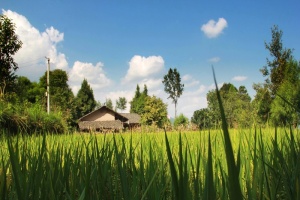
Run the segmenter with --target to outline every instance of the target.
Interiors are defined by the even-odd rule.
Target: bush
[[[0,125],[1,129],[5,130],[10,133],[16,133],[20,132],[29,134],[38,133],[62,133],[66,132],[66,123],[63,119],[61,113],[51,113],[48,115],[45,111],[40,105],[27,103],[21,104],[15,104],[15,105],[11,103],[6,101],[0,100]]]
[[[187,117],[185,117],[182,113],[177,117],[175,118],[174,123],[174,127],[177,128],[181,126],[181,127],[185,128],[189,123],[189,121]]]

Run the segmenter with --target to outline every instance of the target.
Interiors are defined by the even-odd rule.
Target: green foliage
[[[5,16],[4,15],[0,15],[0,68],[0,98],[6,91],[9,92],[13,91],[15,79],[16,79],[15,71],[19,68],[17,64],[14,60],[13,55],[21,48],[22,44],[22,43],[18,38],[18,37],[15,33],[15,26],[11,20]]]
[[[105,106],[112,110],[113,110],[113,104],[111,99],[109,98],[107,98],[105,104]]]
[[[148,90],[146,85],[144,85],[144,89],[142,93],[141,94],[139,85],[137,85],[135,93],[135,95],[130,103],[131,107],[130,108],[130,113],[136,113],[140,115],[142,115],[145,111],[145,103],[146,99],[148,96]]]
[[[117,99],[116,102],[116,110],[119,109],[122,111],[126,109],[126,107],[127,101],[125,97],[119,97],[118,101]]]
[[[161,129],[168,120],[167,115],[167,104],[163,103],[162,99],[159,98],[155,96],[150,97],[149,95],[147,98],[146,96],[145,103],[144,112],[141,116],[142,123],[148,125],[154,125],[160,127]]]
[[[22,76],[18,76],[16,81],[16,85],[15,92],[18,97],[18,102],[19,100],[22,104],[23,103],[27,101],[31,103],[37,103],[42,104],[45,99],[45,90],[42,85],[35,82],[31,82],[27,77]]]
[[[229,83],[224,83],[220,90],[220,95],[222,100],[227,122],[230,127],[248,127],[252,125],[253,118],[248,114],[252,112],[251,103],[251,99],[245,87],[246,86],[240,86],[238,90],[233,84]],[[218,104],[216,92],[215,90],[212,90],[207,93],[208,110],[204,111],[207,113],[201,113],[205,119],[209,119],[206,126],[209,127],[219,127],[221,120],[220,109]],[[201,124],[204,125],[204,123]]]
[[[176,68],[174,70],[171,68],[170,68],[167,75],[164,76],[164,80],[162,82],[164,85],[164,89],[167,94],[169,94],[169,97],[167,97],[172,99],[174,104],[175,104],[175,119],[177,115],[177,103],[179,98],[182,94],[184,88],[184,84],[181,84],[181,80],[180,75]]]
[[[79,90],[75,99],[76,111],[76,117],[77,119],[93,111],[96,106],[96,102],[94,98],[93,90],[92,89],[88,83],[86,79],[84,79]]]
[[[213,124],[211,118],[211,113],[209,109],[208,108],[204,108],[199,110],[194,111],[193,115],[191,119],[191,122],[197,125],[199,129],[209,129],[213,128]]]
[[[37,104],[26,103],[22,104],[12,104],[9,102],[4,101],[0,101],[0,126],[2,130],[6,130],[9,133],[19,133],[19,132],[28,134],[53,132],[54,133],[65,133],[67,125],[65,121],[62,116],[62,113],[52,113],[49,115],[47,114],[41,105]]]
[[[280,86],[277,91],[276,95],[271,105],[271,119],[275,126],[281,125],[285,125],[283,126],[290,125],[297,126],[299,122],[300,102],[300,66],[298,62],[293,60],[291,60],[287,63],[285,75],[290,78],[285,80]]]
[[[256,92],[254,99],[251,104],[252,104],[253,109],[254,113],[254,118],[257,124],[261,125],[266,124],[269,119],[270,115],[272,98],[271,95],[271,93],[266,85],[267,84],[254,84],[253,87]]]
[[[56,112],[54,113],[62,112],[65,120],[70,128],[76,125],[75,119],[76,120],[78,119],[76,110],[75,106],[75,98],[73,93],[71,89],[68,84],[68,76],[65,70],[58,69],[49,72],[50,86],[50,112]],[[39,101],[41,105],[46,106],[47,104],[47,100],[45,95],[47,86],[47,73],[46,71],[40,79],[39,85],[33,89],[38,91],[40,96],[36,96],[36,99],[42,98]]]
[[[189,123],[189,122],[188,118],[181,113],[180,115],[175,118],[174,123],[174,127],[181,127],[179,126],[183,127],[186,127]]]
[[[73,103],[74,99],[74,95],[71,89],[68,84],[68,76],[66,72],[60,69],[56,69],[54,70],[49,72],[50,82],[50,101],[51,109],[56,110],[68,110]],[[47,76],[46,71],[45,73],[40,79],[40,84],[44,89],[45,93],[46,92],[47,84]]]
[[[267,66],[264,66],[261,70],[263,76],[267,76],[266,83],[268,83],[272,94],[275,95],[280,86],[288,77],[285,77],[285,73],[288,61],[293,58],[292,57],[292,50],[290,49],[285,49],[283,46],[282,42],[282,38],[283,32],[279,30],[278,26],[275,26],[271,29],[272,33],[272,39],[270,43],[269,44],[265,42],[265,46],[266,48],[270,53],[271,57],[273,57],[273,60],[269,60],[267,57]]]

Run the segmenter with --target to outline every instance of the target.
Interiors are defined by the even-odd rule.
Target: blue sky
[[[22,49],[14,56],[19,65],[18,74],[27,76],[33,81],[37,81],[46,69],[45,56],[49,57],[51,61],[51,69],[61,68],[67,71],[69,75],[69,84],[76,95],[82,81],[85,77],[92,87],[97,100],[104,102],[106,98],[110,98],[114,101],[121,96],[125,96],[129,102],[132,98],[137,84],[148,86],[149,94],[159,96],[168,106],[169,115],[174,117],[174,106],[165,93],[161,81],[169,68],[177,68],[185,85],[185,90],[179,100],[178,113],[182,113],[190,118],[194,111],[207,106],[206,93],[213,88],[212,65],[215,69],[218,83],[231,82],[236,86],[245,85],[252,98],[255,94],[252,88],[253,83],[263,82],[264,78],[258,70],[265,65],[269,52],[265,49],[264,42],[271,41],[271,27],[276,24],[283,32],[283,41],[284,47],[294,49],[293,55],[298,61],[300,57],[300,15],[299,11],[300,1],[296,0],[278,1],[173,1],[166,0],[90,1],[72,1],[62,0],[40,1],[14,1],[4,0],[0,5],[1,13],[10,16],[16,25],[16,31],[23,43]]]

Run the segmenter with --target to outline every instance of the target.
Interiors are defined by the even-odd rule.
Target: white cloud
[[[16,27],[15,31],[19,38],[23,42],[22,48],[18,51],[14,57],[16,62],[19,64],[19,68],[17,74],[26,76],[33,80],[38,80],[39,76],[40,78],[46,70],[46,61],[45,57],[50,57],[51,68],[52,70],[57,68],[61,69],[68,70],[68,64],[66,58],[64,54],[57,51],[56,45],[63,40],[64,34],[60,32],[53,27],[48,28],[43,32],[41,32],[30,24],[30,22],[23,16],[17,13],[10,10],[2,10],[2,13],[12,20]]]
[[[110,79],[107,78],[104,72],[103,67],[103,63],[99,62],[95,65],[91,63],[85,63],[78,61],[76,61],[73,66],[70,72],[69,73],[69,81],[73,91],[76,94],[81,86],[81,84],[84,78],[85,78],[93,89],[94,91],[108,86],[112,83]]]
[[[184,82],[184,87],[187,88],[188,88],[199,85],[199,81],[194,79],[191,75],[187,74],[182,77],[183,84]]]
[[[157,74],[159,72],[164,68],[164,61],[162,57],[160,56],[154,56],[144,57],[137,55],[136,55],[132,57],[129,63],[129,68],[125,77],[123,80],[123,82],[128,82],[139,79],[143,78],[148,77],[151,75]]]
[[[237,81],[240,82],[245,80],[248,78],[245,76],[236,76],[232,78],[233,81]]]
[[[183,76],[182,79],[184,81],[188,81],[192,79],[192,76],[188,74],[187,74]]]
[[[221,60],[220,59],[219,57],[212,57],[214,58],[210,58],[208,61],[211,63],[217,63]]]
[[[218,22],[217,22],[213,20],[209,20],[206,24],[202,25],[201,29],[208,38],[214,38],[219,36],[228,25],[227,26],[227,21],[223,18],[219,18]]]

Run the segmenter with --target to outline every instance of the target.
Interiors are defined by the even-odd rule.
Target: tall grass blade
[[[174,162],[173,160],[171,151],[169,143],[167,136],[166,129],[165,132],[165,139],[167,155],[169,162],[170,171],[172,179],[172,184],[174,189],[175,195],[175,199],[176,199],[180,200],[180,196],[178,182],[178,178]]]
[[[216,199],[216,193],[213,179],[213,175],[212,158],[212,154],[211,141],[210,134],[209,132],[208,145],[208,158],[206,168],[206,175],[204,191],[204,199],[208,200],[212,200]]]
[[[226,160],[228,169],[229,183],[229,195],[230,199],[243,199],[243,197],[239,181],[239,176],[237,167],[235,161],[234,157],[233,150],[229,134],[228,127],[223,106],[220,93],[218,87],[215,75],[214,68],[213,70],[214,82],[215,82],[217,98],[218,100],[222,122],[222,128],[225,141],[225,146]]]
[[[19,147],[18,138],[17,139],[15,146],[16,150],[14,150],[12,139],[9,136],[7,141],[8,147],[9,155],[11,163],[13,176],[13,180],[15,181],[17,195],[19,200],[25,199],[24,198],[23,190],[21,184],[22,180],[19,179],[22,179],[22,173],[20,169],[20,164],[18,160],[19,154],[19,150],[18,145]]]

